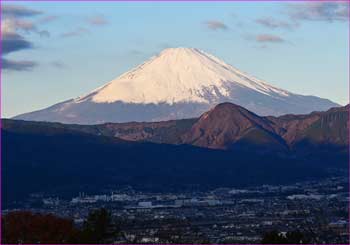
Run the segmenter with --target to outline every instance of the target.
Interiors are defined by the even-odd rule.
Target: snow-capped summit
[[[289,96],[288,92],[274,87],[266,83],[240,71],[217,58],[200,50],[192,48],[170,48],[164,50],[157,56],[151,58],[150,60],[130,71],[113,80],[103,87],[86,96],[76,102],[90,100],[97,103],[112,103],[118,101],[122,101],[126,103],[165,103],[172,104],[182,102],[213,103],[219,102],[222,97],[229,97],[233,86],[239,86],[243,88],[252,89],[263,94],[273,96],[277,95],[284,96]]]
[[[92,124],[106,122],[151,121],[195,117],[219,103],[224,102],[232,102],[240,105],[261,115],[278,115],[288,113],[308,113],[315,110],[324,110],[337,105],[331,101],[312,96],[301,96],[275,87],[265,82],[243,72],[208,53],[194,48],[170,48],[163,50],[160,54],[149,59],[149,60],[88,94],[53,106],[43,110],[17,116],[18,119],[47,121],[57,121],[67,123]]]

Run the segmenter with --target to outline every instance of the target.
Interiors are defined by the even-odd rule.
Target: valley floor
[[[121,232],[113,240],[117,243],[254,243],[260,243],[267,232],[275,231],[282,232],[298,231],[304,236],[307,242],[314,243],[349,243],[349,228],[348,217],[349,203],[348,180],[347,176],[324,179],[320,181],[299,182],[292,185],[281,185],[277,186],[267,185],[242,189],[222,188],[204,192],[168,193],[151,193],[139,192],[129,188],[114,190],[107,190],[103,193],[95,194],[89,194],[81,193],[69,200],[46,195],[42,193],[32,193],[31,198],[20,204],[17,208],[43,213],[52,213],[58,216],[73,219],[77,228],[81,226],[91,210],[103,207],[110,211],[113,219],[120,226]],[[5,214],[14,210],[2,210]]]

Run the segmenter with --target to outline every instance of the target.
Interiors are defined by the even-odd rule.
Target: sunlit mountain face
[[[278,115],[290,113],[309,113],[313,111],[319,111],[328,109],[338,105],[328,100],[316,97],[299,95],[273,86],[248,74],[243,72],[208,53],[194,48],[168,48],[139,66],[86,95],[57,104],[45,109],[20,115],[14,118],[27,120],[85,124],[92,124],[108,122],[147,121],[156,121],[197,117],[219,103],[230,102],[240,105],[259,115]]]

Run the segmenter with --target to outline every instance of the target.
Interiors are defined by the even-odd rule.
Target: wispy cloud
[[[329,22],[340,21],[345,21],[349,20],[349,2],[333,2],[312,2],[300,3],[286,4],[283,12],[288,19],[289,20],[280,20],[270,17],[264,17],[256,19],[255,22],[263,26],[273,29],[279,28],[290,29],[290,30],[300,26],[301,22],[306,21],[325,21]]]
[[[23,36],[20,35],[16,33],[7,33],[3,35],[2,36],[2,54],[5,55],[14,52],[26,49],[31,49],[33,48],[33,44],[30,42],[24,39]]]
[[[214,31],[221,30],[226,30],[228,29],[227,24],[226,26],[223,22],[215,20],[211,20],[204,22],[204,25],[209,29]]]
[[[9,19],[4,19],[1,26],[2,33],[6,35],[6,33],[15,33],[19,32],[30,33],[34,33],[38,34],[42,37],[49,37],[50,33],[46,30],[40,30],[37,26],[33,21],[25,20],[17,18],[7,18]]]
[[[255,20],[255,22],[263,26],[271,29],[275,29],[279,28],[291,30],[299,26],[299,24],[295,22],[291,22],[278,20],[270,17],[266,17],[264,18],[260,18]]]
[[[56,15],[49,15],[47,16],[46,16],[40,19],[39,22],[40,23],[44,24],[57,20],[59,17]]]
[[[289,4],[287,8],[287,14],[292,20],[299,21],[326,21],[330,22],[337,21],[344,21],[349,20],[349,13],[348,15],[349,7],[349,2],[333,2],[315,2],[301,3]]]
[[[66,38],[72,37],[76,37],[84,35],[90,32],[89,31],[89,30],[85,28],[81,27],[78,28],[72,31],[63,33],[62,32],[61,37]]]
[[[88,27],[86,24],[90,25],[91,26],[100,26],[107,25],[108,23],[107,19],[102,15],[95,15],[93,16],[87,17],[82,25],[74,30],[65,32],[60,35],[61,37],[66,38],[77,37],[85,35],[89,33],[91,33],[90,30],[92,27]],[[84,26],[85,23],[85,27]]]
[[[4,4],[1,9],[2,15],[2,16],[6,18],[11,17],[19,17],[17,18],[24,17],[29,17],[37,15],[42,14],[42,12],[37,10],[31,9],[23,6],[17,5]]]
[[[19,61],[7,60],[9,59],[2,58],[2,68],[7,70],[18,71],[27,71],[32,69],[37,66],[37,63],[33,61],[22,61],[24,60]]]
[[[32,21],[25,20],[12,18],[7,19],[3,20],[2,27],[2,31],[7,32],[15,32],[21,30],[27,32],[33,31],[37,28],[36,27]]]
[[[34,49],[34,45],[31,41],[26,38],[25,34],[32,33],[38,34],[42,37],[47,37],[51,34],[46,30],[40,30],[35,22],[29,19],[35,16],[43,14],[44,12],[33,9],[18,5],[9,5],[7,4],[2,6],[2,17],[3,17],[1,25],[2,39],[2,58],[1,56],[2,63],[2,67],[4,70],[21,71],[26,71],[33,68],[38,65],[35,61],[25,60],[12,60],[6,57],[10,54],[24,50]]]
[[[276,35],[268,34],[260,34],[255,37],[255,39],[256,41],[262,43],[282,43],[286,41],[282,38]]]
[[[104,15],[94,15],[96,16],[92,16],[87,18],[87,22],[91,25],[99,26],[108,24],[108,22]]]

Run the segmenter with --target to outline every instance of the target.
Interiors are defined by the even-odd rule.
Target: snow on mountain
[[[118,101],[122,101],[128,103],[167,103],[171,104],[181,102],[188,102],[211,103],[222,96],[229,97],[230,93],[230,85],[242,86],[272,96],[276,94],[283,96],[289,96],[288,92],[271,86],[240,71],[218,59],[204,52],[197,49],[185,48],[171,48],[165,50],[145,63],[139,66],[133,70],[124,74],[86,97],[77,100],[77,102],[83,101],[89,99],[97,103],[110,103]]]
[[[240,71],[234,67],[203,51],[192,48],[169,48],[132,70],[123,74],[110,82],[86,95],[75,99],[60,103],[46,109],[17,116],[16,119],[47,121],[55,121],[67,123],[92,124],[105,122],[150,121],[195,117],[219,103],[226,102],[233,102],[249,109],[260,115],[277,115],[289,113],[308,113],[315,110],[324,110],[338,105],[330,101],[313,96],[301,96],[275,87],[261,80]]]

